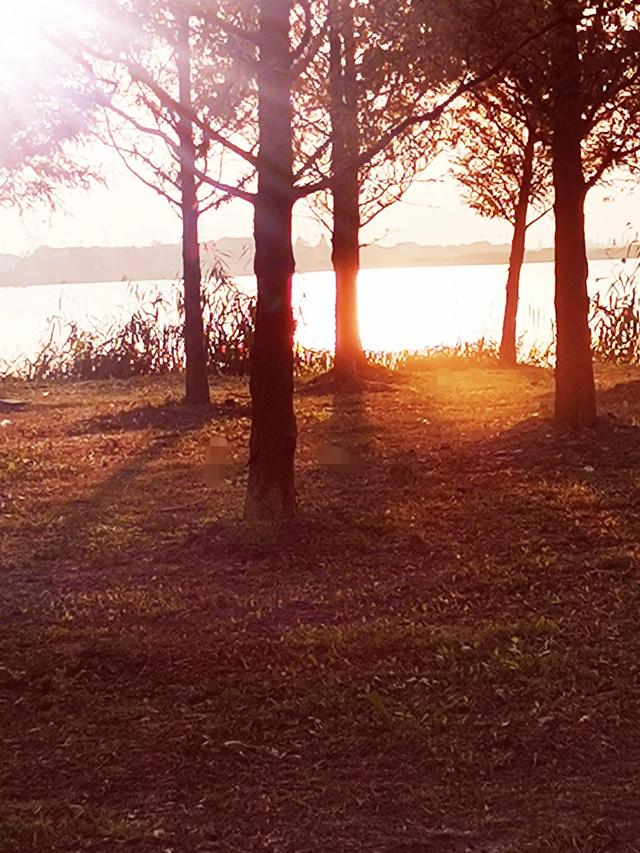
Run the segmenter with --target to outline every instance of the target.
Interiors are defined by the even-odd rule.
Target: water
[[[418,350],[481,340],[499,340],[504,306],[505,266],[486,265],[368,270],[362,271],[359,285],[360,321],[363,344],[366,349],[382,351]],[[0,288],[0,360],[9,361],[35,353],[47,337],[51,318],[57,315],[76,322],[81,328],[95,329],[130,316],[140,295],[149,297],[159,290],[170,295],[178,285],[174,282],[141,283],[134,288],[127,282]],[[331,274],[324,272],[296,276],[294,288],[294,303],[299,319],[297,337],[302,346],[318,349],[332,349],[334,334],[334,288]],[[526,351],[535,346],[545,348],[551,340],[553,311],[553,264],[528,264],[523,268],[519,322],[519,331]],[[591,262],[590,293],[594,294],[611,282],[619,262],[605,261]],[[255,287],[250,279],[242,282],[243,287]]]

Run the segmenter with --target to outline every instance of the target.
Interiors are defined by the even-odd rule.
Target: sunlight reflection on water
[[[418,350],[486,339],[498,340],[501,329],[506,267],[487,265],[367,270],[361,273],[359,289],[361,335],[365,349],[380,351]],[[136,303],[134,288],[127,282],[38,286],[19,288],[0,288],[0,358],[8,360],[35,353],[47,335],[49,317],[58,316],[75,321],[83,329],[97,328],[130,315]],[[296,276],[294,300],[298,325],[297,339],[304,346],[317,349],[332,349],[334,333],[334,290],[331,273],[312,273]],[[551,340],[553,309],[553,264],[527,264],[523,269],[519,329],[525,351],[534,346],[545,348]],[[616,263],[607,260],[591,262],[590,292],[594,293],[610,282]],[[140,294],[150,296],[159,289],[170,295],[178,285],[172,282],[148,283],[137,285]],[[251,279],[243,279],[242,286],[252,288]]]

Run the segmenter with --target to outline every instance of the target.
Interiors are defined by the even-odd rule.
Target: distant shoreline
[[[0,288],[20,288],[33,286],[173,281],[180,280],[180,247],[175,244],[146,247],[41,248],[28,257],[0,255]],[[389,269],[488,266],[505,266],[509,258],[509,246],[480,243],[465,245],[429,247],[411,243],[395,246],[369,245],[362,250],[362,270]],[[204,269],[216,260],[222,260],[233,277],[253,275],[253,249],[250,239],[230,238],[202,247]],[[299,240],[296,246],[297,271],[301,274],[331,272],[330,250],[326,240],[313,247]],[[589,260],[616,260],[625,256],[625,249],[620,247],[590,249]],[[553,249],[545,248],[527,252],[526,263],[549,263],[553,261]]]

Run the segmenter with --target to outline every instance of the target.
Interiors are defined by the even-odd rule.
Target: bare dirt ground
[[[640,850],[640,428],[640,371],[610,368],[599,373],[601,420],[598,429],[573,436],[557,433],[549,423],[552,378],[541,370],[460,369],[432,363],[367,384],[360,392],[335,392],[321,383],[298,389],[300,518],[291,526],[255,528],[241,522],[250,409],[245,384],[224,379],[216,387],[212,415],[182,407],[178,380],[2,388],[2,396],[26,398],[29,410],[0,415],[0,852],[129,851],[133,853],[427,851],[435,853]],[[208,448],[228,441],[232,460],[222,472],[204,466]]]

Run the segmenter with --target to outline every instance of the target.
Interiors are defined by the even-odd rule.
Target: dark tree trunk
[[[535,151],[535,138],[530,131],[524,149],[523,169],[519,196],[515,212],[514,227],[506,291],[506,300],[500,352],[500,362],[503,366],[512,367],[517,364],[517,319],[521,273],[525,256],[527,225],[527,220],[532,186]]]
[[[290,0],[263,0],[260,4],[259,117],[259,147],[258,190],[255,208],[255,270],[258,288],[257,314],[251,373],[252,425],[250,448],[249,481],[245,512],[246,518],[266,520],[291,516],[295,510],[294,461],[297,434],[293,400],[293,353],[294,325],[292,307],[292,283],[294,268],[292,241],[293,179],[292,146],[292,112],[290,88]]]
[[[353,10],[350,3],[339,0],[331,0],[329,17],[330,35],[330,76],[332,143],[332,170],[335,177],[332,185],[333,211],[332,259],[336,282],[336,317],[335,372],[337,377],[344,380],[354,380],[364,362],[358,320],[357,280],[360,267],[360,183],[357,161],[359,154],[359,129]]]
[[[182,241],[185,318],[184,330],[186,369],[186,402],[193,404],[210,404],[210,397],[207,373],[207,353],[204,336],[201,288],[201,271],[199,241],[199,209],[195,176],[195,166],[196,154],[192,124],[188,117],[192,108],[190,33],[189,17],[180,22],[178,53],[179,99],[185,110],[179,119],[181,209],[183,230]]]
[[[583,121],[581,111],[581,66],[579,53],[577,25],[567,18],[557,29],[554,48],[553,111],[553,134],[552,145],[556,227],[555,238],[555,252],[557,349],[555,417],[558,424],[573,428],[592,425],[596,419],[595,386],[589,322],[589,300],[587,288],[588,268],[585,233],[584,205],[586,192],[582,159]],[[563,15],[567,10],[565,0],[555,0],[556,11]]]

